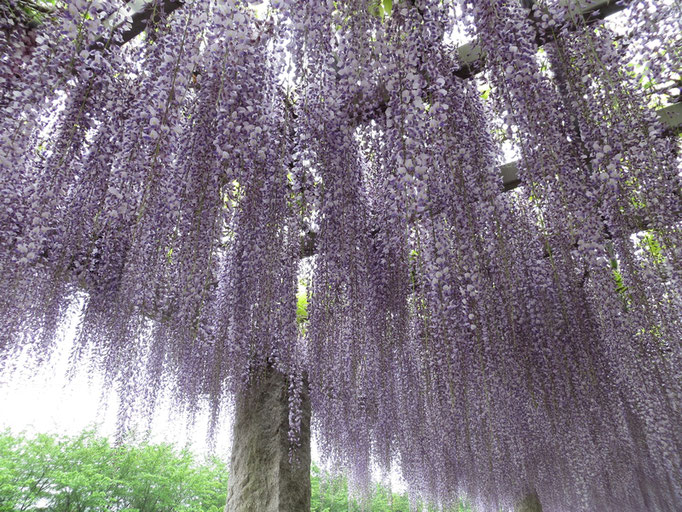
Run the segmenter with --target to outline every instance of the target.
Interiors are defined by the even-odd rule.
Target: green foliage
[[[383,21],[387,17],[391,16],[392,11],[393,7],[393,0],[374,0],[368,4],[368,9],[371,15],[382,19]]]
[[[222,512],[225,506],[227,487],[227,464],[215,457],[199,462],[188,450],[177,451],[171,445],[131,442],[118,446],[111,445],[107,439],[96,435],[93,431],[86,431],[77,436],[65,437],[43,434],[32,437],[0,431],[0,512]],[[410,512],[408,497],[403,494],[394,494],[384,486],[376,484],[367,502],[361,503],[349,498],[347,478],[340,476],[330,476],[313,464],[311,478],[311,512]],[[468,507],[461,505],[450,512],[471,512]]]
[[[620,296],[624,306],[627,309],[630,305],[631,299],[628,286],[626,285],[622,275],[619,269],[618,261],[614,258],[610,259],[612,276],[614,281],[616,291]]]
[[[360,504],[357,500],[349,499],[347,479],[343,476],[331,476],[313,464],[311,476],[311,512],[411,512],[410,504],[406,494],[394,494],[391,490],[380,484],[375,485],[367,502]],[[471,508],[462,502],[454,507],[447,509],[447,512],[472,512]],[[420,510],[431,512],[437,509],[427,507]]]
[[[72,512],[200,512],[222,512],[225,503],[227,484],[227,469],[225,463],[213,458],[199,464],[188,451],[178,451],[166,444],[132,443],[116,447],[90,430],[74,437],[62,437],[41,435],[31,438],[7,432],[0,434],[0,512],[31,511]]]
[[[386,488],[378,483],[375,487],[368,503],[360,504],[355,500],[349,499],[347,478],[340,476],[333,477],[323,472],[320,468],[313,464],[311,478],[311,512],[410,512],[409,503],[406,496],[393,494]]]
[[[664,263],[666,259],[663,253],[663,249],[661,244],[652,232],[648,232],[642,239],[640,243],[640,247],[642,247],[652,261],[656,264],[660,264]]]
[[[24,23],[38,25],[44,21],[46,17],[54,13],[58,6],[56,0],[17,0],[15,5],[16,11],[13,13],[16,18],[23,20]],[[7,6],[11,9],[14,7],[10,4]]]
[[[308,317],[307,307],[308,305],[307,287],[305,283],[301,282],[298,287],[298,290],[296,295],[297,301],[297,321],[299,325],[307,321]]]

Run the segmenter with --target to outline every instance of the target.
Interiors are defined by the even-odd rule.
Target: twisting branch
[[[114,44],[122,45],[130,41],[144,31],[148,26],[152,26],[157,23],[164,17],[170,14],[184,5],[184,0],[153,0],[145,3],[142,8],[135,8],[135,0],[132,0],[126,7],[130,6],[133,11],[131,18],[131,24],[127,29],[122,28],[127,24],[125,19],[117,22],[111,32],[116,32],[122,29],[120,38],[113,40]],[[91,45],[90,49],[104,49],[107,45],[107,38],[100,38]],[[110,19],[119,16],[119,13],[114,13]]]

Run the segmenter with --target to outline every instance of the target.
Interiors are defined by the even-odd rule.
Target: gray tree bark
[[[237,397],[227,500],[225,512],[306,512],[310,510],[310,459],[310,401],[306,385],[303,393],[303,414],[300,437],[300,446],[296,453],[298,460],[292,465],[289,460],[290,444],[288,437],[289,415],[287,381],[284,375],[269,367],[258,380],[254,382],[248,390]]]
[[[542,507],[538,497],[536,493],[532,492],[524,497],[522,501],[518,503],[515,508],[515,512],[542,512]]]

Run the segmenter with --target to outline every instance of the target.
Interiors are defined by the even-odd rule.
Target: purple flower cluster
[[[563,2],[537,2],[531,11],[516,1],[441,2],[436,0],[303,2],[271,0],[265,19],[254,14],[246,2],[189,1],[168,16],[155,16],[140,39],[120,46],[120,27],[110,18],[122,4],[116,1],[69,0],[35,28],[12,23],[0,36],[0,364],[8,372],[15,354],[29,349],[40,363],[48,359],[61,321],[74,304],[83,303],[72,365],[87,364],[121,392],[120,429],[135,417],[149,417],[160,395],[170,392],[179,411],[192,419],[202,404],[210,404],[213,432],[230,399],[270,366],[287,375],[293,460],[299,442],[304,394],[310,392],[314,428],[322,453],[350,475],[355,493],[365,493],[375,465],[387,472],[397,463],[414,499],[449,505],[464,494],[487,510],[507,507],[534,491],[546,510],[676,511],[682,501],[682,206],[679,147],[651,110],[652,95],[632,71],[630,42],[653,50],[648,81],[679,80],[675,7],[637,0],[624,13],[637,34],[617,37],[604,22],[594,23]],[[462,20],[481,48],[491,95],[482,98],[475,81],[457,76],[461,65],[447,36]],[[498,125],[519,150],[519,188],[505,194],[497,165],[501,152]],[[307,267],[307,320],[297,319],[297,291],[301,267]]]

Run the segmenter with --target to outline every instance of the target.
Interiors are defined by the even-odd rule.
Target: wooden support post
[[[310,459],[310,402],[307,388],[303,392],[303,414],[300,437],[300,446],[296,453],[298,460],[293,464],[289,461],[290,443],[288,438],[289,424],[289,409],[286,377],[269,366],[249,389],[237,397],[227,499],[225,512],[306,512],[310,510]]]

